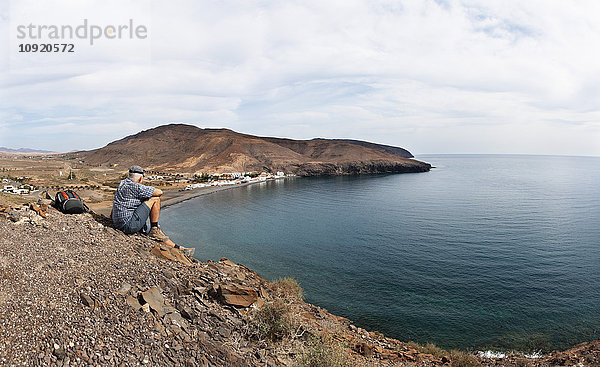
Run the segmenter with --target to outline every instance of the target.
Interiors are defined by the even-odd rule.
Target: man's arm
[[[163,195],[163,191],[161,189],[155,188],[154,189],[152,196],[155,197],[159,197]]]

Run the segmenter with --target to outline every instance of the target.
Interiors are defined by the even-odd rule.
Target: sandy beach
[[[254,184],[259,184],[267,181],[260,181],[258,182],[249,182],[240,184],[221,186],[212,186],[199,188],[191,190],[173,190],[165,191],[162,197],[161,203],[161,207],[163,208],[188,200],[201,196],[225,190],[239,188],[247,186]]]

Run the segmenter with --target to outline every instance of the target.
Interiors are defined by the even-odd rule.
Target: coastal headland
[[[100,149],[63,154],[45,154],[30,150],[0,152],[0,175],[4,181],[0,189],[7,185],[13,193],[19,190],[31,194],[27,198],[34,199],[48,191],[51,195],[58,190],[70,188],[77,191],[92,210],[105,215],[109,214],[113,194],[120,181],[124,178],[130,165],[136,164],[146,168],[145,184],[161,188],[165,193],[163,205],[170,205],[192,197],[230,188],[232,183],[237,187],[268,179],[295,176],[319,176],[387,173],[416,173],[429,171],[432,165],[414,159],[408,150],[398,147],[348,139],[324,139],[298,140],[248,135],[225,129],[202,129],[195,126],[182,124],[170,124],[143,131],[110,143]],[[209,186],[189,190],[185,189],[204,185]]]
[[[228,129],[202,129],[195,126],[182,124],[171,124],[149,129],[113,142],[100,149],[66,154],[62,158],[100,167],[127,167],[133,164],[149,167],[156,171],[188,175],[201,174],[244,172],[282,172],[293,175],[304,176],[355,174],[425,172],[431,168],[430,164],[413,159],[413,155],[405,149],[361,141],[328,139],[298,140],[268,137],[262,137],[239,133]]]

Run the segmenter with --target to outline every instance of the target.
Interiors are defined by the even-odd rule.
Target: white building
[[[31,189],[23,187],[22,188],[18,188],[12,185],[5,185],[3,189],[1,190],[0,191],[6,193],[17,194],[24,195],[29,193]]]
[[[158,175],[152,175],[147,177],[148,180],[163,180],[164,178],[164,176]]]

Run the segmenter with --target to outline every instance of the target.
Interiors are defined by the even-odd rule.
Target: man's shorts
[[[144,203],[143,203],[135,209],[132,216],[127,224],[123,227],[122,231],[126,234],[132,234],[138,232],[143,229],[149,216],[150,212],[150,208]]]

